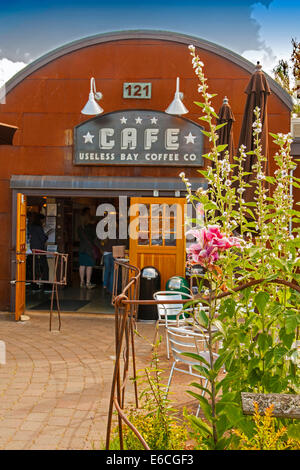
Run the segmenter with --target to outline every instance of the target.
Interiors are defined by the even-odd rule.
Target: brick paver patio
[[[6,342],[6,365],[0,365],[0,449],[32,450],[37,449],[63,450],[100,449],[105,438],[112,374],[114,362],[114,316],[62,314],[62,332],[53,331],[49,332],[48,326],[49,316],[44,313],[30,313],[30,320],[25,322],[14,322],[12,314],[0,313],[0,339]],[[136,336],[137,368],[149,365],[151,357],[151,346],[143,339]],[[185,391],[191,378],[179,373],[174,379],[174,388],[180,406],[191,402]],[[153,340],[154,324],[138,322],[138,331],[149,340]],[[161,346],[161,366],[165,369],[167,375],[171,364],[165,357],[165,347]],[[127,387],[127,402],[133,399],[133,390]]]

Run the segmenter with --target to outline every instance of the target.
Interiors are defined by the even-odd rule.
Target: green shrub
[[[280,426],[275,418],[272,417],[273,405],[266,409],[264,415],[260,415],[258,409],[258,404],[254,403],[255,412],[253,418],[255,424],[254,433],[250,438],[241,431],[236,428],[233,432],[239,439],[235,447],[233,444],[233,449],[244,450],[300,450],[300,440],[299,436],[295,438],[290,437],[287,427]]]
[[[184,449],[188,438],[188,433],[186,428],[184,425],[180,425],[175,419],[168,418],[166,423],[158,413],[149,413],[144,409],[130,409],[126,415],[130,422],[136,427],[147,443],[151,450],[177,450]],[[127,450],[144,450],[143,446],[139,440],[133,432],[128,426],[124,425],[123,429],[124,449]],[[113,430],[113,434],[110,449],[119,449],[118,426]]]

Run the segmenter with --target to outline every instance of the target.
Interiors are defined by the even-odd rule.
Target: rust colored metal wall
[[[19,127],[14,138],[14,146],[0,146],[0,221],[1,225],[0,238],[0,309],[9,308],[9,281],[11,277],[11,263],[10,259],[11,241],[11,191],[9,185],[11,175],[66,175],[92,177],[102,175],[124,177],[177,177],[182,169],[178,168],[137,167],[89,166],[73,166],[73,127],[90,117],[79,114],[88,97],[90,76],[95,77],[97,89],[103,93],[103,98],[100,103],[106,112],[125,109],[150,109],[164,111],[174,96],[176,76],[180,76],[180,87],[184,94],[184,102],[190,112],[185,117],[199,123],[200,109],[193,102],[199,99],[197,88],[197,80],[193,70],[187,44],[167,37],[167,39],[135,38],[102,41],[60,54],[40,66],[32,66],[33,72],[28,74],[16,85],[11,88],[6,97],[6,104],[0,104],[0,121]],[[251,73],[228,58],[205,48],[196,47],[197,52],[203,61],[210,91],[219,95],[214,99],[214,106],[217,111],[222,103],[224,95],[228,97],[236,120],[232,128],[237,146],[246,97],[244,92]],[[287,105],[273,92],[268,103],[269,132],[288,132],[290,128],[290,111]],[[123,82],[139,82],[144,81],[152,83],[152,100],[126,99],[122,97]],[[198,175],[195,169],[184,169],[188,177],[194,177]],[[274,154],[276,150],[270,138],[270,155]]]

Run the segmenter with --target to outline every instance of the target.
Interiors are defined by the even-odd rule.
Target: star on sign
[[[127,117],[126,119],[124,115],[121,119],[120,117],[121,124],[126,124],[127,122]]]
[[[84,143],[86,144],[87,143],[93,143],[93,141],[94,135],[91,135],[89,131],[88,131],[86,135],[83,135],[83,137],[85,141]]]
[[[190,143],[194,144],[196,142],[194,142],[196,138],[196,136],[193,136],[191,132],[188,132],[190,133],[186,136],[184,136],[186,140],[186,144]]]
[[[153,124],[157,124],[158,118],[154,117],[152,118],[151,119],[151,123]]]
[[[135,118],[136,124],[141,124],[142,123],[142,119],[140,117],[136,117],[138,118]]]

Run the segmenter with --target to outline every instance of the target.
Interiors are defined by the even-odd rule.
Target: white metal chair
[[[184,304],[166,304],[162,303],[157,305],[158,318],[155,327],[155,331],[154,344],[155,342],[159,326],[163,326],[166,328],[170,325],[176,326],[180,326],[184,323],[187,316],[184,311]],[[187,299],[187,303],[190,299],[194,299],[192,295],[180,292],[174,291],[160,291],[153,294],[154,300],[178,300]],[[170,356],[169,349],[168,335],[166,335],[166,340],[167,354],[168,360]]]
[[[202,386],[206,387],[208,382],[207,378],[198,373],[193,370],[193,366],[198,365],[203,365],[195,359],[188,357],[182,354],[188,352],[197,354],[201,356],[210,364],[210,357],[209,352],[207,349],[207,344],[208,336],[194,331],[192,327],[186,326],[181,327],[167,327],[167,335],[174,360],[170,373],[167,386],[167,393],[168,393],[171,383],[174,371],[181,372],[201,379],[203,382]],[[213,352],[213,363],[217,359],[218,354]],[[196,415],[198,416],[200,408],[199,404]],[[203,397],[205,393],[204,389],[201,393]]]

